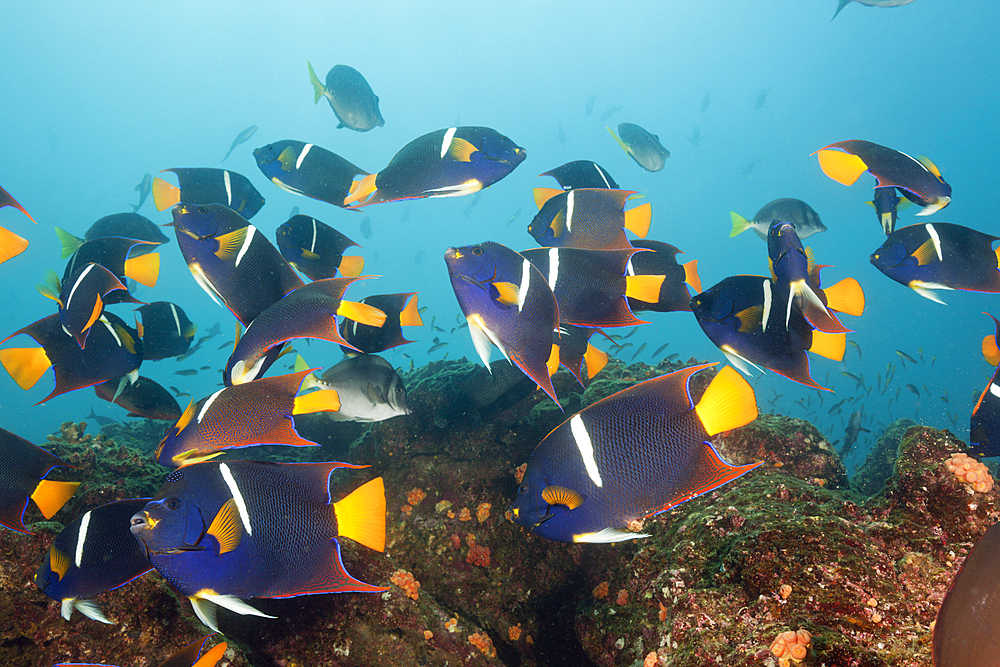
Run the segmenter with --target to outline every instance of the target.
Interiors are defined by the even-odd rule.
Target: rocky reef
[[[481,370],[464,361],[435,362],[405,375],[412,414],[369,426],[334,423],[321,414],[296,419],[300,433],[323,444],[316,448],[243,450],[239,455],[344,460],[372,467],[334,476],[335,501],[374,475],[385,477],[388,535],[384,555],[343,540],[343,559],[351,575],[388,588],[384,593],[325,595],[253,602],[276,620],[240,617],[220,609],[220,625],[230,646],[223,664],[242,665],[422,665],[773,666],[791,664],[870,667],[930,665],[930,628],[949,583],[976,540],[998,517],[995,489],[982,494],[944,462],[968,448],[946,431],[897,423],[888,429],[865,477],[850,481],[831,443],[808,422],[770,414],[715,439],[718,450],[730,463],[765,462],[746,476],[644,523],[649,539],[608,545],[573,545],[550,542],[522,530],[505,516],[529,455],[541,438],[573,412],[615,391],[682,366],[611,363],[585,390],[565,371],[554,377],[565,415],[542,393],[518,384],[470,402],[468,387]],[[5,558],[0,565],[0,663],[16,667],[72,660],[152,666],[204,632],[188,604],[154,572],[97,599],[115,626],[106,626],[77,615],[68,623],[59,616],[59,607],[31,585],[31,576],[61,525],[29,513],[33,536],[0,531]],[[58,471],[62,478],[83,480],[79,493],[54,519],[65,523],[98,503],[152,494],[167,474],[150,457],[163,426],[142,423],[125,431],[88,438],[80,424],[68,423],[44,445],[80,469]],[[696,398],[712,375],[703,371],[692,385]]]

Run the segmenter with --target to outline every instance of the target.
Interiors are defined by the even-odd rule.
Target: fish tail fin
[[[981,349],[985,360],[992,366],[996,366],[1000,365],[1000,348],[998,348],[995,335],[988,335],[983,338]]]
[[[846,278],[823,290],[827,300],[827,306],[832,310],[849,314],[857,317],[863,314],[865,306],[865,295],[858,281],[853,278]]]
[[[846,333],[828,333],[818,330],[814,330],[812,344],[809,349],[809,351],[829,359],[837,361],[842,361],[846,348]]]
[[[658,303],[660,291],[665,275],[636,275],[634,276],[626,276],[626,291],[625,296],[648,303]]]
[[[310,80],[314,90],[314,104],[318,103],[320,99],[324,96],[325,91],[325,87],[316,74],[311,63],[307,59],[307,62]]]
[[[347,496],[333,505],[340,537],[347,537],[376,551],[383,552],[385,548],[386,532],[386,505],[383,479],[378,477],[357,488]]]
[[[732,222],[732,228],[730,234],[730,238],[733,238],[751,228],[751,221],[737,213],[731,211],[730,214]]]
[[[719,371],[694,409],[705,430],[710,436],[745,425],[756,419],[758,412],[754,393],[749,383],[729,365]]]
[[[56,226],[54,230],[61,245],[61,258],[64,259],[71,257],[83,244],[85,240],[74,235]]]
[[[339,412],[341,405],[338,392],[332,389],[327,389],[308,393],[297,396],[294,400],[293,415],[304,414],[309,414],[319,412]]]
[[[831,19],[831,23],[835,19],[840,12],[849,4],[851,0],[839,0],[837,10],[836,8],[835,13]]]
[[[14,257],[22,253],[28,247],[29,242],[25,239],[5,228],[0,227],[0,263],[5,262]]]
[[[349,190],[349,194],[344,200],[344,206],[349,206],[353,204],[363,205],[366,202],[377,192],[377,173],[365,175],[359,180],[353,180]]]
[[[553,197],[564,192],[562,189],[554,188],[540,188],[533,188],[533,195],[535,203],[539,210],[543,207],[546,202]]]
[[[868,171],[868,167],[861,158],[855,155],[838,150],[828,149],[822,149],[816,152],[822,171],[830,178],[846,186],[853,185],[863,172]]]
[[[215,667],[223,657],[228,647],[227,642],[221,642],[203,654],[191,667]]]
[[[160,211],[166,210],[180,201],[180,188],[171,184],[163,179],[155,177],[152,184],[152,193],[155,207]]]
[[[9,348],[0,351],[0,363],[23,390],[31,389],[52,364],[43,348]]]
[[[75,493],[80,484],[79,482],[67,482],[41,479],[31,496],[31,498],[47,520],[55,515]]]
[[[550,350],[550,355],[546,363],[546,368],[550,378],[558,370],[560,363],[560,356],[559,347],[557,344],[553,344]]]
[[[360,276],[363,270],[365,262],[364,258],[359,256],[344,256],[341,260],[339,267],[342,276],[347,277],[356,277]]]
[[[419,311],[418,304],[418,297],[415,293],[400,314],[400,326],[422,326],[423,324]]]
[[[158,279],[160,264],[160,257],[159,253],[154,252],[126,259],[124,266],[124,276],[135,280],[141,284],[148,287],[155,287]]]
[[[345,301],[341,301],[337,311],[337,315],[344,317],[365,325],[376,327],[382,327],[386,319],[386,314],[381,310],[373,306],[359,302]]]
[[[628,147],[618,136],[611,128],[606,126],[606,128],[611,135],[623,150],[628,154],[630,154],[630,151]]]
[[[697,271],[698,260],[692,260],[682,265],[685,271],[685,282],[692,287],[696,294],[701,293],[702,291],[702,286],[700,277]]]
[[[62,308],[63,306],[60,296],[62,290],[61,282],[58,276],[53,270],[49,269],[44,273],[44,281],[36,285],[36,289],[40,294],[57,302]]]
[[[647,203],[624,212],[624,217],[625,221],[624,228],[632,232],[641,238],[645,238],[648,234],[651,221],[651,203]]]
[[[607,365],[608,359],[607,353],[597,348],[588,342],[587,350],[584,355],[584,359],[586,363],[588,379],[591,379]]]

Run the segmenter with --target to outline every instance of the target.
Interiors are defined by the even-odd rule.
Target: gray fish
[[[84,418],[87,422],[91,420],[101,427],[112,424],[117,424],[118,422],[114,419],[98,415],[95,413],[93,408],[91,406],[90,413]]]
[[[375,422],[410,413],[407,402],[407,393],[400,377],[390,363],[377,355],[360,354],[345,359],[323,373],[321,377],[309,383],[324,389],[336,389],[341,404],[340,411],[325,413],[334,421]]]
[[[224,162],[230,155],[237,146],[249,140],[257,130],[259,128],[253,124],[237,135],[225,157],[219,162]]]
[[[325,85],[320,81],[311,64],[308,63],[310,79],[315,92],[314,103],[318,103],[325,96],[339,121],[338,128],[345,127],[362,133],[385,124],[379,109],[379,98],[374,93],[363,75],[354,68],[344,65],[337,65],[328,72]]]
[[[599,118],[599,122],[603,122],[607,121],[610,117],[616,113],[620,112],[623,107],[620,105],[618,106],[609,106],[605,111]]]
[[[691,135],[687,138],[690,143],[695,147],[702,141],[703,137],[700,130],[700,126],[696,126],[692,131]]]
[[[703,113],[709,108],[711,101],[711,94],[709,90],[705,95],[702,101],[701,106],[700,112]]]
[[[522,209],[519,207],[512,213],[507,222],[505,226],[508,226],[520,216]]]
[[[293,206],[289,215],[289,219],[296,216],[300,214],[300,210],[298,206]]]
[[[748,176],[753,171],[757,164],[759,164],[760,160],[755,158],[746,164],[741,170],[741,175]]]
[[[770,88],[765,88],[767,89],[763,89],[759,92],[754,105],[755,110],[759,110],[765,107],[767,98],[770,92]]]
[[[217,322],[210,328],[205,332],[204,340],[207,340],[220,334],[221,332],[221,323]]]
[[[853,0],[854,2],[871,7],[880,7],[885,8],[902,6],[908,4],[914,0]],[[831,20],[832,21],[852,0],[842,0],[838,0],[838,6]]]
[[[732,226],[730,237],[734,237],[748,229],[753,229],[761,239],[767,240],[768,230],[773,222],[778,220],[792,223],[799,238],[802,239],[827,230],[817,213],[806,203],[800,200],[792,198],[781,198],[769,202],[756,213],[753,219],[749,220],[735,212],[731,212]]]
[[[851,451],[856,442],[860,432],[870,432],[870,430],[862,426],[863,415],[863,411],[856,411],[851,414],[846,428],[844,442],[838,453],[842,459]]]
[[[609,132],[615,139],[626,153],[640,166],[650,172],[657,172],[664,168],[666,158],[670,158],[670,152],[662,146],[657,135],[652,134],[640,126],[630,123],[621,123],[618,127],[618,135],[608,127]]]
[[[151,192],[153,177],[152,175],[147,173],[141,182],[135,186],[134,190],[139,192],[140,196],[139,204],[131,205],[133,212],[137,212],[142,206]]]

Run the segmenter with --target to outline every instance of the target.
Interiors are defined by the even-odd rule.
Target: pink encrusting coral
[[[994,485],[994,481],[986,465],[964,453],[957,453],[945,461],[946,468],[960,481],[968,486],[974,491],[980,493],[989,493]]]

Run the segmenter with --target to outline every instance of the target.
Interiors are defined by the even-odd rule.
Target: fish
[[[436,351],[448,345],[448,342],[442,342],[437,336],[433,340],[433,344],[427,351],[428,355],[429,354]]]
[[[699,145],[704,138],[700,130],[700,126],[696,126],[692,131],[690,136],[686,138],[695,148]]]
[[[751,228],[761,239],[767,240],[768,231],[773,223],[777,221],[783,221],[792,223],[799,238],[804,239],[821,232],[827,231],[827,227],[823,224],[815,210],[805,202],[795,198],[780,198],[772,201],[762,207],[755,215],[751,221],[734,212],[730,212],[732,227],[730,238],[734,237]]]
[[[630,257],[638,250],[594,250],[575,248],[536,248],[519,253],[534,265],[546,280],[556,298],[561,324],[589,327],[619,327],[648,323],[636,318],[629,307],[627,298],[632,297],[647,301],[658,298],[664,275],[628,275],[626,272]]]
[[[999,250],[992,250],[993,244],[998,238],[960,225],[938,222],[903,227],[893,232],[870,257],[871,263],[889,278],[912,289],[922,296],[943,305],[943,300],[934,294],[934,290],[959,290],[996,293],[1000,291],[1000,273],[998,269]]]
[[[364,260],[361,256],[343,255],[350,246],[361,247],[332,227],[309,216],[298,215],[283,223],[276,231],[276,240],[277,246],[283,257],[295,268],[312,280],[318,280],[335,277],[338,271],[345,277],[359,277],[364,268]]]
[[[535,198],[539,211],[528,226],[528,231],[542,247],[572,247],[599,250],[623,250],[633,248],[623,230],[627,229],[641,238],[647,236],[651,217],[651,205],[647,203],[626,211],[624,207],[630,197],[635,193],[631,191],[588,188],[566,190],[536,188]]]
[[[80,347],[84,348],[91,327],[104,312],[105,298],[110,292],[117,290],[126,291],[126,295],[113,300],[118,303],[126,302],[141,303],[129,295],[125,286],[115,275],[101,265],[92,262],[79,267],[65,284],[61,284],[53,272],[49,272],[49,278],[55,283],[48,289],[40,285],[39,290],[44,295],[56,301],[59,305],[58,314],[63,331],[74,338]]]
[[[181,369],[183,370],[178,370],[174,372],[175,375],[190,376],[197,375],[199,371],[196,369]]]
[[[844,371],[840,372],[844,376],[854,380],[856,384],[856,388],[863,387],[864,383],[863,377],[859,377],[852,373]]]
[[[97,424],[99,428],[103,428],[105,426],[113,424],[118,424],[119,422],[114,419],[96,414],[91,406],[90,413],[84,418],[89,422],[93,422]]]
[[[198,326],[190,321],[184,310],[178,305],[167,301],[158,301],[143,305],[136,309],[136,329],[143,343],[144,359],[149,361],[181,356],[189,350]]]
[[[657,172],[663,169],[666,159],[670,157],[670,152],[662,146],[658,136],[639,126],[631,123],[620,123],[617,134],[607,127],[608,131],[626,153],[641,167],[650,172]]]
[[[596,94],[589,97],[587,101],[584,106],[585,116],[590,116],[593,110],[594,104],[596,100]]]
[[[102,399],[120,406],[128,411],[127,416],[161,420],[178,420],[183,412],[176,400],[166,389],[150,378],[139,376],[135,383],[125,383],[116,397],[120,383],[119,379],[113,378],[94,387],[96,395]]]
[[[138,204],[129,204],[135,213],[142,207],[152,190],[152,182],[153,178],[152,174],[147,173],[139,183],[134,188],[135,191],[139,193],[140,198]]]
[[[652,357],[655,359],[659,358],[659,356],[662,352],[666,350],[670,343],[668,342],[662,345],[653,352]]]
[[[23,252],[29,244],[27,240],[12,232],[0,226],[0,263],[5,262]],[[15,208],[20,211],[36,224],[32,216],[4,189],[0,186],[0,208],[10,206]]]
[[[213,168],[171,168],[160,171],[176,173],[179,186],[174,186],[162,178],[156,177],[153,182],[152,193],[157,210],[162,211],[181,203],[190,206],[211,205],[224,205],[248,220],[258,212],[266,201],[245,176],[233,171]]]
[[[58,237],[63,240],[63,257],[70,256],[61,278],[60,285],[69,285],[78,270],[89,263],[96,263],[108,270],[126,287],[126,291],[118,290],[106,295],[105,304],[128,302],[133,299],[127,290],[129,278],[148,287],[155,287],[159,277],[160,255],[156,252],[142,252],[139,248],[155,250],[157,244],[139,239],[119,237],[99,237],[76,246],[76,239],[59,228],[55,228]],[[77,248],[67,254],[68,245]],[[74,241],[70,242],[65,236],[70,236]]]
[[[61,234],[57,233],[63,245],[62,254],[63,258],[70,256],[85,242],[104,237],[114,236],[135,239],[148,243],[136,245],[131,248],[130,256],[155,251],[157,245],[168,243],[170,239],[161,232],[156,224],[144,216],[134,213],[120,213],[102,217],[89,226],[82,239],[73,236],[67,233]]]
[[[174,228],[183,257],[196,281],[215,302],[228,308],[243,325],[247,326],[270,305],[304,284],[281,254],[257,229],[236,212],[220,204],[194,205],[180,204],[172,210]]]
[[[228,648],[228,644],[222,641],[204,653],[201,653],[211,635],[198,640],[194,641],[172,655],[164,661],[159,663],[158,667],[217,667],[218,663],[223,659]],[[55,667],[117,667],[101,663],[60,663]]]
[[[711,102],[711,94],[709,90],[703,98],[700,109],[700,113],[704,113],[709,107]]]
[[[567,324],[562,324],[558,335],[554,333],[554,343],[558,345],[559,363],[573,374],[583,387],[583,363],[586,362],[587,376],[590,380],[607,365],[608,355],[590,343],[590,339],[596,332],[608,337],[602,330],[596,328],[580,327]]]
[[[207,340],[219,335],[221,332],[221,323],[217,322],[205,332],[204,340]]]
[[[515,364],[560,406],[549,376],[558,365],[558,347],[552,343],[552,333],[558,329],[560,319],[556,298],[542,274],[526,259],[516,252],[498,243],[488,241],[473,246],[449,247],[444,256],[453,290],[460,306],[469,323],[469,331],[478,354],[484,365],[488,366],[491,346],[496,346],[507,360]]]
[[[61,604],[61,616],[70,621],[74,608],[93,620],[112,625],[94,599],[99,594],[116,589],[142,576],[153,568],[128,528],[132,516],[149,502],[150,498],[139,498],[108,503],[93,509],[66,525],[58,534],[33,577],[33,583],[46,595]]]
[[[786,310],[787,291],[778,288],[770,279],[757,276],[731,276],[692,298],[691,308],[703,331],[736,368],[749,375],[749,366],[763,366],[798,383],[817,389],[831,391],[815,382],[809,372],[810,366],[807,351],[838,361],[842,360],[846,345],[846,333],[831,334],[812,329],[806,319],[797,311],[793,311],[787,326],[783,326]]]
[[[418,307],[417,293],[398,293],[396,294],[373,295],[362,298],[359,303],[373,307],[385,313],[386,319],[380,328],[361,323],[356,320],[345,318],[340,321],[339,334],[349,343],[349,348],[344,348],[346,353],[350,348],[367,354],[376,354],[400,345],[412,342],[403,338],[401,326],[423,326]]]
[[[226,366],[224,377],[225,385],[238,385],[261,377],[278,356],[284,343],[296,338],[315,338],[350,347],[349,343],[339,334],[337,316],[353,319],[378,328],[386,321],[386,314],[371,305],[345,300],[343,294],[351,284],[365,278],[333,278],[314,281],[289,293],[271,305],[252,321],[237,342]]]
[[[924,208],[916,215],[921,216],[930,215],[947,206],[951,200],[952,188],[942,178],[940,170],[928,158],[921,156],[914,158],[902,152],[864,140],[847,140],[828,145],[812,154],[818,155],[820,166],[824,173],[834,180],[848,186],[852,185],[863,172],[868,171],[877,179],[876,188],[895,186],[908,200]]]
[[[191,401],[180,417],[166,432],[153,454],[159,464],[168,467],[182,467],[209,460],[228,450],[267,444],[300,447],[318,445],[300,436],[294,426],[294,416],[324,411],[337,411],[340,407],[337,391],[320,391],[299,394],[306,377],[314,368],[299,372],[285,375],[263,378],[221,389],[197,402]]]
[[[173,390],[175,397],[187,396],[191,395],[187,392],[183,392],[181,391],[177,388],[173,386],[169,386],[172,392]]]
[[[709,441],[712,435],[750,423],[758,414],[753,389],[729,366],[718,373],[696,405],[692,401],[687,387],[692,375],[713,365],[705,363],[648,380],[598,401],[570,417],[546,436],[532,452],[511,510],[514,522],[547,539],[566,542],[608,543],[649,537],[640,531],[644,520],[719,487],[749,472],[763,462],[734,466],[723,460]]]
[[[827,333],[843,333],[849,331],[829,309],[812,285],[811,278],[814,269],[810,251],[804,249],[792,222],[776,221],[771,224],[768,234],[768,252],[772,278],[779,287],[788,290],[785,324],[787,328],[793,307],[798,308],[814,328]]]
[[[327,73],[325,85],[320,81],[311,64],[307,60],[309,75],[314,91],[314,104],[325,96],[339,122],[337,128],[346,128],[361,132],[366,132],[376,127],[383,127],[385,122],[379,109],[379,97],[375,95],[365,77],[354,68],[346,65],[336,65]]]
[[[255,149],[253,155],[261,172],[278,187],[293,194],[309,197],[342,208],[346,207],[344,200],[348,197],[355,177],[359,175],[366,176],[368,172],[335,153],[313,144],[292,140],[283,140]]]
[[[349,196],[344,199],[344,205],[355,208],[383,202],[432,197],[451,197],[473,194],[492,185],[510,174],[526,158],[526,151],[495,130],[485,127],[466,126],[443,129],[426,134],[412,141],[401,149],[383,169],[353,182]]]
[[[633,355],[631,359],[633,361],[643,352],[647,345],[647,343],[642,343]]]
[[[970,447],[973,454],[985,457],[1000,456],[1000,366],[998,366],[986,387],[980,395],[971,413],[969,437]]]
[[[198,618],[209,628],[218,632],[215,604],[239,613],[268,617],[242,601],[247,598],[290,597],[306,594],[345,592],[382,592],[388,589],[367,584],[348,575],[341,558],[338,539],[346,537],[378,552],[385,551],[385,501],[382,477],[378,477],[354,490],[339,502],[331,502],[330,477],[334,469],[362,467],[336,462],[281,464],[247,461],[206,462],[175,470],[144,509],[131,517],[130,528],[156,569],[190,600]]]
[[[862,351],[859,345],[856,341],[848,341],[848,344],[855,348],[859,358],[859,361],[863,361]]]
[[[589,160],[575,160],[540,174],[540,176],[551,176],[556,179],[562,189],[567,190],[581,188],[587,188],[620,189],[617,183],[605,169],[596,163]]]
[[[518,207],[509,217],[507,221],[506,226],[508,226],[517,219],[519,218],[522,211],[522,207]]]
[[[7,430],[0,427],[0,463],[3,473],[3,483],[0,487],[0,524],[14,531],[26,534],[33,534],[24,526],[24,515],[30,499],[46,519],[53,517],[73,495],[79,486],[79,482],[56,481],[44,479],[54,467],[76,468],[56,456]]]
[[[995,330],[994,334],[988,335],[983,338],[981,346],[981,350],[985,361],[991,366],[996,366],[1000,365],[1000,321],[989,313],[983,312],[993,320],[995,325]]]
[[[370,239],[372,235],[371,221],[370,217],[366,216],[361,220],[360,229],[362,236],[366,239]]]
[[[255,134],[258,129],[256,125],[251,125],[239,133],[233,141],[228,151],[220,163],[225,161],[236,147],[246,142]]]
[[[920,392],[918,388],[913,384],[907,384],[906,386],[907,390],[914,394],[918,399],[920,396]]]
[[[745,164],[741,171],[741,176],[749,176],[760,161],[759,159],[754,158]]]
[[[692,260],[682,265],[676,261],[676,255],[684,252],[671,245],[657,241],[643,239],[631,242],[635,248],[648,250],[651,252],[637,252],[630,258],[626,271],[626,275],[663,275],[664,279],[660,287],[656,301],[646,301],[629,295],[628,300],[629,306],[633,312],[648,311],[663,312],[690,311],[690,302],[691,296],[688,285],[698,294],[702,289],[700,278],[697,271],[698,260]]]
[[[473,209],[478,203],[482,194],[482,190],[473,194],[469,202],[463,209],[463,214],[467,217],[470,215]]]
[[[755,110],[760,110],[765,107],[767,98],[770,92],[770,88],[761,89],[761,90],[758,94],[754,106]]]
[[[346,358],[321,374],[308,380],[309,386],[315,386],[322,390],[334,390],[340,401],[340,410],[326,413],[332,421],[376,422],[411,413],[407,400],[407,392],[401,378],[391,364],[382,357],[372,354],[357,354]]]
[[[844,441],[838,453],[841,459],[845,458],[852,450],[860,433],[863,432],[870,433],[870,430],[862,426],[862,421],[864,416],[862,411],[856,411],[851,414],[846,427]]]
[[[602,114],[597,121],[602,123],[606,121],[613,115],[620,112],[623,107],[622,105],[616,106],[610,105]]]
[[[874,208],[881,226],[887,237],[891,235],[895,228],[898,217],[898,211],[904,209],[912,204],[909,200],[896,194],[896,187],[875,187],[873,200],[867,203]]]
[[[37,403],[44,403],[61,394],[125,376],[132,382],[138,377],[138,369],[142,361],[142,345],[136,331],[127,326],[125,322],[110,312],[105,312],[90,329],[87,348],[81,349],[74,338],[63,331],[58,314],[53,314],[21,329],[4,339],[0,344],[22,333],[30,336],[42,347],[34,348],[9,348],[0,350],[0,363],[23,390],[31,389],[51,366],[54,370],[55,386],[51,393]]]
[[[881,7],[885,8],[902,6],[913,2],[913,0],[853,0],[853,1],[866,6],[873,7]],[[838,0],[838,5],[835,13],[831,19],[832,22],[836,17],[852,0],[842,0]],[[935,664],[939,665],[943,664],[939,661],[935,661]]]

